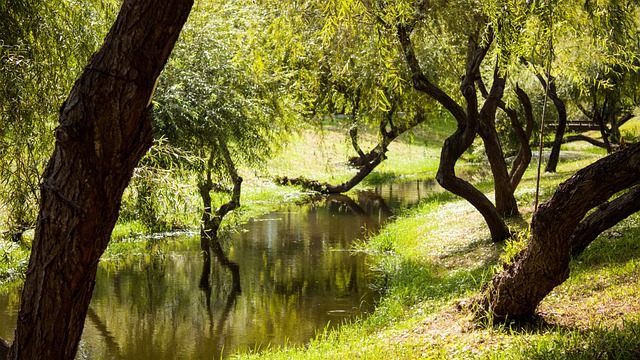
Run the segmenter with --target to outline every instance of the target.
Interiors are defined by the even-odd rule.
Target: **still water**
[[[239,266],[239,280],[228,269],[213,261],[209,281],[202,280],[203,266],[198,234],[160,239],[153,245],[156,256],[138,257],[117,266],[107,261],[100,263],[96,284],[77,358],[98,359],[217,359],[237,352],[263,349],[268,346],[306,343],[324,329],[334,327],[355,316],[365,316],[374,309],[376,295],[369,286],[372,279],[364,255],[348,252],[354,240],[363,239],[402,207],[411,206],[435,190],[435,183],[415,181],[383,186],[348,197],[342,195],[323,197],[302,205],[290,205],[252,220],[230,235],[229,259]],[[17,292],[0,295],[0,337],[12,339],[20,296]]]

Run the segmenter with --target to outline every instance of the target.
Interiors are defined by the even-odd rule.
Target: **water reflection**
[[[147,258],[116,266],[105,261],[101,264],[79,351],[78,358],[105,359],[205,359],[225,357],[234,352],[257,349],[269,345],[274,346],[305,343],[326,327],[337,326],[345,319],[372,311],[377,296],[367,286],[371,279],[364,255],[349,252],[352,242],[379,228],[380,224],[391,216],[394,210],[414,204],[433,190],[431,183],[410,182],[358,193],[353,197],[338,195],[318,198],[306,205],[291,205],[252,220],[232,235],[231,246],[227,251],[228,261],[236,267],[226,267],[215,257],[203,261],[199,235],[161,240],[165,250]],[[0,336],[11,339],[17,313],[18,302],[14,293],[11,299],[0,294]]]

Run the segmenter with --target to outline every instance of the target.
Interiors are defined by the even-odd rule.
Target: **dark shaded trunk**
[[[553,143],[547,164],[545,168],[545,172],[556,172],[557,166],[559,161],[560,151],[567,125],[567,114],[566,107],[563,100],[558,97],[555,82],[554,76],[548,76],[549,81],[548,86],[544,81],[543,77],[539,76],[539,79],[545,89],[548,88],[547,94],[552,101],[557,111],[558,117],[558,125],[557,125]]]
[[[563,183],[549,200],[542,204],[533,217],[531,225],[531,236],[528,246],[511,265],[506,266],[504,271],[495,275],[487,286],[479,307],[491,313],[498,319],[509,318],[514,319],[525,318],[533,315],[540,301],[569,276],[569,264],[573,245],[580,243],[573,236],[585,231],[592,237],[592,230],[603,229],[602,223],[611,224],[619,214],[607,210],[605,206],[583,221],[584,216],[591,210],[601,205],[618,192],[634,186],[640,182],[640,145],[634,145],[598,161],[579,171],[567,181]],[[634,190],[622,196],[621,202],[634,204],[624,213],[628,213],[635,207],[640,191]],[[616,206],[622,204],[615,200],[610,203]],[[587,228],[580,230],[581,221]],[[608,220],[604,221],[595,220],[601,217]]]
[[[610,228],[634,213],[640,210],[640,187],[636,187],[625,194],[610,202],[607,202],[599,206],[598,209],[583,220],[574,231],[569,240],[570,245],[571,257],[578,257],[587,247],[592,242],[604,231]]]
[[[94,286],[98,262],[107,245],[118,214],[122,194],[130,179],[135,166],[151,145],[153,137],[149,109],[156,81],[190,12],[192,1],[139,1],[127,0],[123,4],[119,15],[100,50],[94,54],[60,111],[60,124],[55,132],[56,140],[55,150],[43,175],[40,207],[15,335],[9,355],[9,359],[74,359]]]
[[[506,207],[504,215],[509,216],[514,214],[510,213],[509,208],[505,205],[516,206],[513,194],[519,183],[531,160],[531,149],[529,143],[533,126],[533,120],[532,107],[528,95],[520,88],[516,85],[516,93],[523,108],[526,120],[526,129],[523,128],[519,120],[517,111],[508,107],[506,103],[501,99],[497,101],[497,106],[505,112],[510,120],[513,129],[520,143],[520,148],[512,166],[511,170],[508,174],[508,181],[511,186],[505,188],[502,184],[508,182],[505,180],[496,181],[496,194],[499,189],[510,189],[511,194],[509,197],[501,195],[503,199],[502,204]],[[498,173],[504,175],[502,169],[506,169],[506,165],[503,152],[492,151],[494,158],[499,153],[502,158],[494,160],[497,166],[492,171],[495,178]],[[494,128],[489,134],[492,140],[493,144],[491,145],[493,149],[501,148],[495,128],[495,119],[489,119],[490,126]],[[489,94],[481,78],[476,81],[481,94],[488,100]],[[499,86],[504,87],[504,80]]]
[[[519,184],[532,159],[532,154],[530,144],[534,123],[532,107],[530,99],[526,93],[516,83],[516,87],[515,91],[523,110],[526,122],[524,130],[517,117],[517,113],[509,115],[512,125],[520,143],[520,148],[515,158],[509,175],[512,188],[515,190]]]
[[[224,142],[218,142],[217,150],[222,156],[233,184],[232,196],[230,200],[222,205],[214,212],[212,212],[210,192],[214,189],[214,185],[212,181],[210,167],[207,171],[207,176],[205,181],[199,185],[199,191],[203,201],[204,210],[201,222],[201,247],[203,254],[203,270],[200,281],[200,287],[205,289],[209,287],[209,280],[211,265],[211,250],[220,264],[226,267],[231,271],[233,278],[233,290],[240,293],[240,288],[239,265],[228,259],[220,243],[218,236],[218,231],[225,216],[230,212],[240,207],[241,187],[243,180],[238,174],[227,147]],[[209,166],[211,166],[213,154],[209,157]]]
[[[0,359],[6,359],[8,355],[10,348],[9,344],[6,341],[2,339],[0,339]]]
[[[585,141],[595,146],[606,149],[607,148],[605,143],[596,139],[590,137],[585,135],[579,134],[577,135],[573,135],[565,137],[562,142],[565,143],[573,142],[578,141]]]
[[[456,176],[455,171],[455,163],[471,145],[476,135],[479,126],[478,121],[478,105],[474,83],[479,73],[479,67],[487,52],[488,47],[479,47],[470,39],[470,45],[466,68],[466,75],[463,80],[461,90],[467,102],[467,112],[441,89],[431,83],[422,70],[414,51],[410,37],[412,29],[403,23],[397,26],[399,40],[402,46],[405,59],[411,71],[413,87],[417,90],[426,94],[438,102],[452,114],[457,122],[457,129],[450,137],[445,140],[441,153],[439,166],[436,177],[439,184],[444,188],[470,202],[483,216],[490,230],[492,239],[497,242],[504,240],[510,236],[509,230],[496,208],[485,195],[468,182]],[[488,111],[498,104],[490,103],[485,103]],[[499,90],[492,86],[494,92]]]
[[[505,159],[495,126],[495,115],[498,107],[503,103],[501,99],[503,95],[505,84],[505,79],[499,75],[498,67],[495,68],[492,87],[479,114],[479,127],[478,132],[483,141],[487,157],[489,161],[494,181],[495,205],[497,211],[503,218],[518,214],[518,209],[510,179]]]

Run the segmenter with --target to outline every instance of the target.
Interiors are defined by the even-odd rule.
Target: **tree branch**
[[[444,107],[455,117],[458,122],[466,122],[466,114],[463,108],[446,93],[441,89],[429,81],[428,77],[424,74],[417,58],[411,41],[410,36],[412,30],[404,24],[398,24],[397,29],[398,35],[406,60],[411,72],[412,80],[413,84],[416,89],[425,93],[430,96]]]
[[[600,207],[581,222],[576,228],[569,239],[571,250],[571,256],[575,257],[581,254],[592,241],[594,241],[599,234],[615,225],[637,211],[640,211],[640,187],[635,187],[625,194],[610,202],[604,203]]]
[[[349,180],[338,185],[334,185],[327,183],[301,177],[296,178],[280,177],[276,177],[275,181],[281,185],[287,185],[302,186],[303,188],[324,194],[334,194],[343,193],[350,190],[358,184],[376,168],[380,163],[386,159],[386,154],[389,144],[405,132],[422,123],[426,120],[423,111],[419,109],[414,117],[411,121],[404,122],[400,125],[396,126],[391,123],[392,111],[385,120],[380,122],[380,135],[382,138],[376,146],[363,157],[354,159],[350,159],[350,163],[359,166],[359,171]],[[391,129],[389,132],[385,128],[387,124],[391,124]]]
[[[568,136],[563,138],[562,143],[566,143],[578,141],[585,141],[589,143],[598,147],[606,149],[607,148],[605,143],[596,139],[590,137],[582,134],[577,134],[579,135],[574,135]]]

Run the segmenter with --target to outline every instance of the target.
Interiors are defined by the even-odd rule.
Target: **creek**
[[[234,353],[288,345],[302,345],[324,330],[333,328],[355,317],[363,317],[373,311],[378,296],[370,287],[373,277],[364,254],[349,251],[355,241],[376,232],[385,221],[401,208],[415,205],[423,198],[440,190],[434,182],[411,181],[378,187],[372,190],[356,192],[352,197],[341,195],[321,197],[300,205],[287,205],[276,211],[254,218],[229,235],[228,257],[240,270],[235,275],[214,260],[208,278],[203,278],[203,260],[201,256],[199,234],[186,234],[149,241],[149,254],[157,255],[132,256],[130,260],[116,263],[102,260],[98,270],[97,280],[78,353],[77,359],[208,359],[226,357]],[[0,337],[11,340],[17,317],[20,295],[16,292],[0,295]]]

